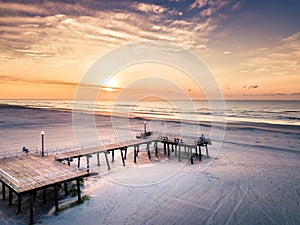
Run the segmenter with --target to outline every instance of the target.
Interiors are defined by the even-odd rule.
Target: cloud
[[[179,9],[153,4],[135,2],[130,6],[124,7],[125,2],[113,1],[109,7],[94,1],[87,1],[85,4],[47,1],[41,4],[37,4],[33,1],[27,4],[23,3],[0,3],[0,9],[7,7],[14,12],[14,16],[7,12],[0,16],[0,32],[1,36],[0,43],[0,59],[8,60],[17,57],[19,60],[28,58],[51,59],[66,57],[74,58],[79,57],[80,53],[92,51],[101,48],[113,48],[130,42],[144,40],[161,40],[173,42],[194,50],[206,48],[209,36],[218,26],[221,21],[217,18],[213,17],[211,13],[206,13],[205,18],[201,18],[196,13],[194,17],[182,17],[183,13]],[[207,10],[209,11],[210,7],[215,8],[222,7],[220,1],[213,4],[209,1]]]
[[[5,76],[1,75],[3,76],[0,76],[0,81],[5,82],[9,82],[28,83],[40,85],[53,85],[58,86],[56,85],[63,86],[67,86],[77,88],[78,86],[83,87],[91,88],[96,89],[104,89],[104,90],[108,89],[111,91],[119,91],[124,89],[121,87],[113,87],[102,85],[91,84],[83,83],[72,82],[60,80],[54,80],[34,78],[19,77]]]
[[[253,85],[249,86],[244,85],[243,88],[246,89],[246,88],[249,89],[256,89],[260,86],[257,85]]]
[[[149,13],[162,14],[168,11],[168,9],[159,5],[143,3],[139,3],[135,2],[131,7],[137,10],[142,12]]]
[[[28,0],[6,5],[0,2],[0,73],[10,74],[11,77],[0,77],[1,81],[71,86],[77,85],[76,82],[67,82],[61,81],[63,76],[72,81],[78,81],[90,64],[100,56],[119,46],[137,41],[150,40],[159,40],[168,41],[196,52],[209,47],[210,38],[223,21],[215,10],[222,5],[215,5],[210,1],[205,9],[197,7],[190,14],[188,1],[178,7],[178,4],[160,4],[138,3],[129,4],[128,1],[112,1],[108,4],[98,1],[71,1],[38,1]],[[11,9],[7,11],[2,10],[7,6]],[[21,78],[25,73],[28,78]]]
[[[294,92],[296,93],[291,93],[291,95],[296,96],[300,96],[300,92]]]
[[[263,73],[267,76],[280,75],[291,75],[298,74],[300,70],[300,32],[299,32],[292,35],[282,39],[280,41],[276,42],[275,46],[268,48],[260,48],[250,51],[247,58],[241,65],[242,66],[241,70],[252,71],[259,73]]]
[[[241,2],[238,2],[234,5],[233,5],[232,9],[235,10],[240,9],[241,5]]]
[[[36,14],[43,15],[47,14],[47,10],[37,5],[31,4],[24,4],[16,3],[2,2],[0,5],[0,11],[2,15],[6,14],[11,15],[11,14],[24,13]]]
[[[193,4],[189,7],[192,9],[198,8],[207,10],[208,8],[210,12],[208,14],[210,15],[216,12],[226,6],[230,4],[232,4],[230,0],[195,0]]]
[[[223,54],[226,55],[230,55],[231,53],[231,51],[224,51]]]

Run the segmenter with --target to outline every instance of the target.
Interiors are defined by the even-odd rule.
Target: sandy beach
[[[54,215],[51,203],[44,207],[37,205],[38,210],[35,219],[35,223],[46,224],[192,224],[299,224],[300,220],[299,212],[300,204],[300,145],[299,130],[294,127],[290,129],[286,128],[282,131],[276,127],[256,127],[252,125],[249,129],[242,126],[228,126],[221,149],[216,149],[215,145],[209,146],[210,158],[203,157],[202,163],[197,161],[192,165],[186,160],[179,162],[173,154],[169,160],[161,151],[158,158],[154,157],[149,161],[146,151],[141,150],[137,164],[133,163],[132,151],[129,150],[125,168],[118,153],[115,162],[111,163],[112,169],[108,172],[105,162],[104,156],[101,155],[101,167],[96,166],[96,156],[92,157],[91,170],[99,175],[86,178],[83,193],[91,198],[83,204]],[[76,141],[73,134],[71,113],[62,111],[22,108],[1,106],[0,127],[1,153],[20,151],[22,146],[26,146],[31,150],[39,149],[40,141],[40,131],[44,130],[46,134],[46,145],[52,149],[74,145]],[[8,207],[7,200],[0,202],[0,224],[24,224],[28,219],[26,210],[16,216],[16,202],[12,207]],[[110,127],[100,126],[109,123],[109,117],[97,116],[99,130],[108,138],[112,135]],[[141,121],[137,119],[132,119],[130,123],[138,126]],[[171,121],[169,126],[176,126]],[[70,201],[66,199],[59,202]],[[26,208],[26,203],[21,207]]]

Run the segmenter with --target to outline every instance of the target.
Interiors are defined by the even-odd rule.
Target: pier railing
[[[44,152],[47,156],[49,154],[53,155],[63,153],[71,152],[76,150],[81,151],[94,148],[98,148],[102,146],[111,145],[121,143],[128,143],[138,139],[132,136],[126,136],[126,137],[110,139],[103,140],[92,143],[88,143],[81,145],[72,145],[60,147],[54,147],[46,148]],[[162,136],[168,136],[170,141],[174,138],[179,138],[182,142],[183,143],[192,143],[196,141],[199,137],[200,136],[194,134],[192,135],[183,135],[179,133],[169,132],[159,132],[155,131],[151,137],[156,138],[160,140]],[[20,150],[21,151],[10,152],[6,152],[0,153],[0,159],[3,158],[7,158],[15,156],[20,156],[26,154]],[[36,146],[33,147],[29,149],[29,153],[41,153],[41,150]]]

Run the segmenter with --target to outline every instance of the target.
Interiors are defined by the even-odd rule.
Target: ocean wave
[[[95,113],[105,115],[128,116],[130,113],[130,117],[151,118],[166,120],[170,119],[179,119],[181,117],[196,123],[200,121],[209,121],[218,117],[231,121],[236,122],[261,123],[278,124],[287,125],[287,124],[300,126],[300,119],[299,115],[300,109],[300,101],[226,101],[226,111],[222,110],[211,110],[208,106],[207,102],[203,101],[196,101],[195,104],[198,107],[191,107],[191,105],[183,101],[177,101],[176,103],[177,109],[163,101],[147,102],[140,102],[137,104],[126,102],[122,103],[108,102],[100,102],[95,105],[95,102],[82,101],[75,104],[70,100],[67,101],[63,100],[58,101],[54,100],[1,100],[0,104],[8,105],[11,107],[21,107],[70,111],[74,110],[84,112]]]

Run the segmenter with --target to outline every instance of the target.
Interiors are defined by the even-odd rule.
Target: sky
[[[131,1],[125,0],[97,1],[93,0],[79,1],[33,1],[11,1],[0,1],[0,99],[74,99],[78,85],[87,71],[97,59],[115,49],[124,45],[141,41],[163,41],[173,43],[191,51],[201,59],[211,71],[223,94],[226,99],[251,99],[258,100],[269,99],[300,100],[300,0],[167,0]],[[168,78],[171,74],[176,74],[183,90],[193,99],[200,99],[204,96],[202,91],[196,88],[182,71],[160,65],[136,65],[121,70],[119,74],[106,83],[103,91],[107,93],[107,99],[127,89],[128,79],[136,80],[146,72]],[[148,88],[157,94],[166,92],[173,98],[181,98],[167,86],[159,88],[154,82],[149,81],[145,87],[141,84],[140,88],[130,89],[131,94]]]

